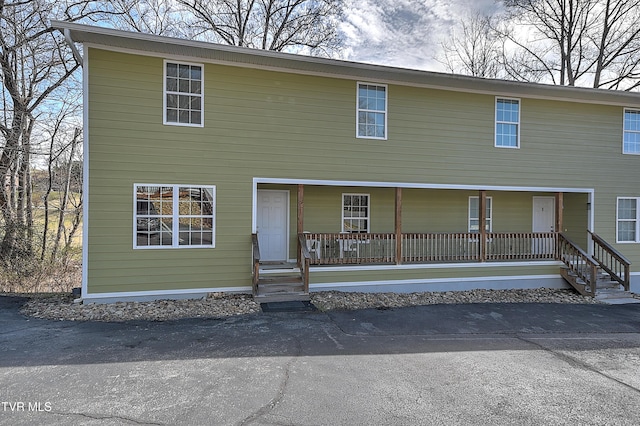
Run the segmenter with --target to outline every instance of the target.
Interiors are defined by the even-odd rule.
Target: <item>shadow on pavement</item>
[[[640,305],[504,304],[435,305],[387,309],[371,309],[322,313],[266,313],[219,319],[190,319],[160,322],[135,321],[118,323],[52,321],[27,318],[18,313],[22,301],[0,296],[0,367],[44,365],[63,365],[165,360],[258,357],[353,355],[516,349],[532,350],[528,337],[539,335],[559,335],[573,338],[590,335],[608,335],[608,340],[622,347],[637,346],[628,339],[611,339],[616,334],[640,334]]]

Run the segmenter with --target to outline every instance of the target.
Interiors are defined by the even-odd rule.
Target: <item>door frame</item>
[[[290,210],[291,206],[290,201],[290,190],[278,189],[261,189],[257,188],[256,195],[254,206],[256,213],[253,222],[254,223],[252,232],[257,234],[257,228],[258,216],[259,212],[258,207],[259,193],[264,192],[275,192],[284,193],[286,200],[285,219],[286,223],[285,230],[285,257],[282,261],[289,261],[290,245]]]
[[[556,201],[554,196],[532,196],[532,232],[556,232],[556,204],[555,206]],[[552,201],[552,221],[553,231],[534,231],[534,227],[536,223],[535,216],[536,212],[535,205],[537,199],[547,199]]]

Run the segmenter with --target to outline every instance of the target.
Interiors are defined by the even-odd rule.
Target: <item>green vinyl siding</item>
[[[640,196],[637,180],[629,172],[640,169],[639,156],[622,156],[622,107],[522,98],[521,103],[521,137],[520,150],[494,149],[495,96],[388,84],[388,141],[355,138],[356,81],[204,63],[204,128],[163,125],[162,58],[86,48],[88,70],[89,168],[88,221],[88,281],[91,293],[108,292],[249,286],[252,184],[253,177],[347,181],[408,182],[429,184],[585,188],[595,188],[596,231],[609,241],[615,241],[615,196]],[[133,250],[133,183],[217,185],[216,248]],[[306,186],[305,191],[305,231],[340,232],[341,192],[369,193],[371,197],[371,232],[394,232],[394,190],[390,188],[342,188]],[[466,232],[468,199],[476,191],[403,190],[403,232]],[[532,193],[491,193],[494,202],[493,231],[530,231]],[[290,186],[290,256],[295,257],[296,186]],[[640,263],[640,245],[624,245],[624,252]],[[586,225],[579,206],[566,215]]]

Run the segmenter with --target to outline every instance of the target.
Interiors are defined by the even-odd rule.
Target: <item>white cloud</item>
[[[342,57],[350,60],[418,69],[442,70],[440,64],[434,59],[440,50],[441,40],[447,33],[462,17],[480,12],[494,13],[497,7],[495,0],[348,0],[345,10],[345,20],[340,28],[345,35],[345,47]]]

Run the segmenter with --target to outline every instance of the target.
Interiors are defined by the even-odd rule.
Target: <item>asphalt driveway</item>
[[[25,318],[19,314],[20,298],[0,297],[0,424],[15,425],[52,424],[81,425],[161,424],[174,425],[285,424],[289,425],[546,424],[640,425],[640,305],[494,304],[442,305],[396,309],[349,311],[325,313],[269,313],[218,320],[198,319],[160,322],[96,323],[57,322]]]

